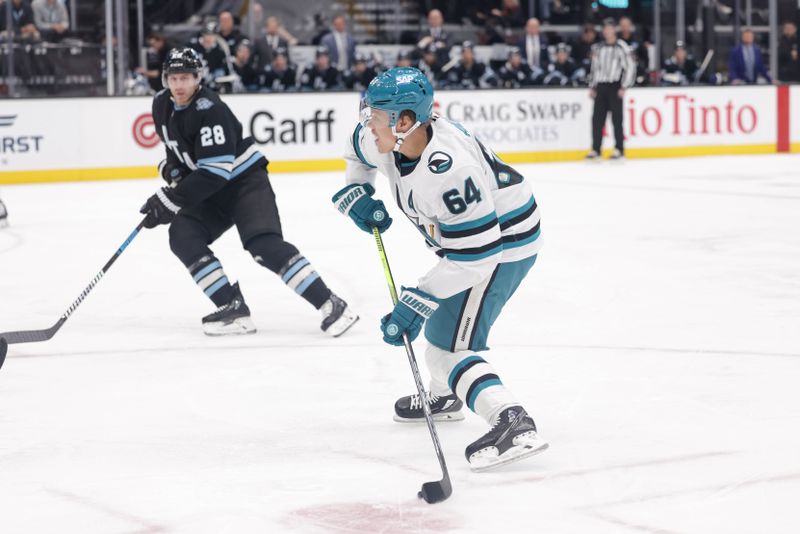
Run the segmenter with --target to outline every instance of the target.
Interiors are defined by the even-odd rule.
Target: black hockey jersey
[[[172,184],[176,199],[183,207],[195,205],[209,197],[247,171],[258,166],[265,166],[268,162],[255,145],[252,137],[243,138],[243,129],[241,124],[225,103],[211,90],[201,87],[188,105],[181,107],[175,105],[168,90],[161,91],[154,97],[152,113],[158,135],[165,144],[168,162],[182,169],[183,178]]]

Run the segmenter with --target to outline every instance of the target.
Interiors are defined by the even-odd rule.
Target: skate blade
[[[238,318],[228,324],[218,323],[207,323],[203,324],[204,333],[209,336],[215,337],[233,335],[241,335],[254,334],[256,329],[252,321],[249,317],[244,317],[242,318]]]
[[[456,412],[452,412],[435,414],[432,415],[432,419],[436,422],[455,422],[464,420],[464,414],[460,411]],[[401,423],[425,423],[426,421],[424,417],[416,418],[404,418],[396,414],[394,414],[393,421]]]
[[[545,451],[550,445],[535,434],[532,438],[519,436],[520,440],[515,439],[515,445],[499,456],[488,453],[477,457],[470,461],[470,467],[473,472],[486,472],[500,467],[538,454]],[[491,449],[496,453],[497,449],[493,447]]]
[[[347,309],[346,309],[342,316],[328,328],[326,332],[328,333],[333,337],[339,337],[352,327],[359,319],[359,316],[354,314]]]

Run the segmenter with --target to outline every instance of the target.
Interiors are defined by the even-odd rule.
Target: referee
[[[585,159],[592,160],[599,158],[602,141],[602,132],[608,112],[611,111],[615,140],[615,149],[610,159],[621,159],[624,155],[623,132],[623,98],[625,90],[634,84],[636,73],[636,64],[633,58],[631,48],[622,40],[617,38],[615,21],[609,18],[604,20],[602,33],[605,41],[593,45],[590,75],[590,96],[595,100],[592,121],[592,149]]]

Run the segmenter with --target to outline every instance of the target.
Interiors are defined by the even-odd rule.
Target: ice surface
[[[287,238],[298,246],[333,288],[358,310],[363,320],[341,339],[330,339],[318,330],[319,314],[243,252],[234,231],[214,247],[230,278],[240,280],[259,333],[249,337],[214,339],[202,335],[199,318],[212,308],[169,250],[165,228],[142,232],[55,338],[42,344],[12,345],[0,378],[0,531],[4,533],[112,534],[301,532],[438,533],[482,532],[599,533],[797,533],[800,529],[800,187],[798,156],[737,157],[517,166],[531,179],[542,211],[545,245],[537,265],[494,327],[487,357],[535,418],[551,449],[543,454],[492,473],[472,474],[462,454],[466,445],[485,431],[485,424],[470,413],[464,422],[438,425],[455,491],[447,502],[431,506],[415,498],[420,485],[440,474],[426,427],[394,424],[391,409],[395,399],[414,390],[404,351],[382,344],[377,320],[391,308],[374,242],[331,208],[330,197],[342,184],[339,173],[273,176]],[[9,207],[11,228],[0,232],[0,331],[49,327],[71,303],[139,220],[138,209],[159,182],[141,181],[3,187],[0,193]],[[394,210],[396,222],[384,238],[397,283],[412,284],[434,263],[415,230]]]

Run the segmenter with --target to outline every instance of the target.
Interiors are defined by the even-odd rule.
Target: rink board
[[[0,183],[26,183],[155,177],[157,163],[165,156],[150,115],[151,97],[122,97],[118,98],[30,99],[6,101],[0,113]],[[625,94],[624,122],[627,154],[629,158],[771,153],[790,149],[800,149],[800,124],[789,122],[800,96],[791,97],[799,88],[751,87],[635,88]],[[591,145],[590,127],[593,103],[586,89],[546,89],[526,90],[438,91],[434,107],[440,114],[463,125],[510,163],[580,160]],[[271,172],[307,172],[344,170],[342,154],[356,121],[360,95],[356,93],[300,93],[290,94],[224,96],[225,101],[239,118],[247,135],[252,135],[269,159]],[[613,147],[613,131],[609,120],[604,133],[604,151]]]

